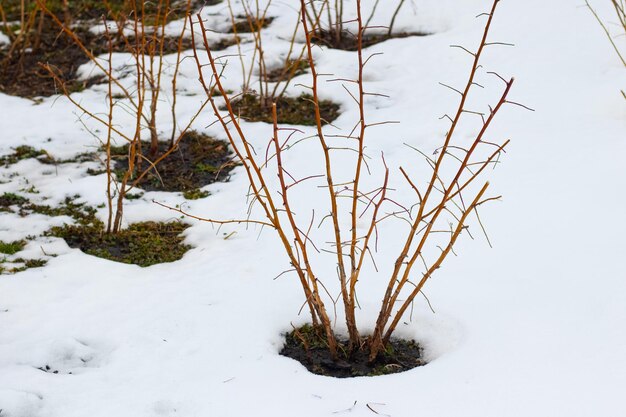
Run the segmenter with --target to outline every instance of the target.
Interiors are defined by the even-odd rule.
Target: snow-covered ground
[[[490,135],[513,140],[505,157],[491,179],[494,191],[505,197],[482,211],[494,249],[481,240],[460,239],[456,252],[425,288],[435,313],[422,301],[400,334],[418,339],[431,362],[403,374],[341,380],[309,374],[301,364],[280,355],[281,333],[307,320],[297,314],[303,298],[297,281],[290,278],[272,279],[288,267],[273,233],[236,227],[215,228],[197,221],[186,232],[187,242],[195,247],[181,261],[144,268],[120,264],[86,255],[57,239],[38,238],[27,246],[24,256],[56,254],[46,267],[0,278],[0,417],[199,416],[229,417],[373,415],[445,417],[614,417],[626,415],[623,393],[626,386],[626,222],[624,218],[626,199],[626,106],[619,90],[626,88],[626,72],[584,2],[568,0],[502,0],[490,38],[515,44],[515,48],[495,47],[486,51],[484,67],[516,78],[511,98],[537,110],[532,113],[510,106],[501,112]],[[447,128],[440,115],[453,111],[458,97],[437,83],[460,85],[465,79],[471,60],[452,43],[475,49],[485,21],[474,18],[490,6],[487,0],[415,0],[398,20],[397,28],[430,31],[432,36],[391,40],[370,49],[386,53],[367,67],[366,84],[391,98],[370,100],[365,109],[372,119],[401,121],[372,130],[367,142],[372,155],[384,150],[388,164],[407,166],[414,157],[402,143],[433,151]],[[66,99],[53,97],[39,103],[0,94],[0,154],[27,143],[62,158],[97,147]],[[18,192],[34,185],[40,193],[28,197],[55,203],[72,194],[93,206],[104,202],[104,176],[90,177],[77,165],[48,166],[27,159],[9,168],[0,168],[0,192]],[[126,222],[172,219],[172,212],[151,203],[152,198],[207,217],[226,218],[245,212],[246,176],[237,171],[230,182],[209,186],[210,198],[185,202],[180,194],[150,193],[128,204]],[[40,233],[59,220],[39,216],[24,218],[1,213],[0,240],[9,241]],[[182,69],[181,120],[193,114],[202,97],[193,62],[185,60]],[[297,13],[288,3],[278,2],[269,11],[277,18],[265,33],[278,53]],[[317,49],[316,54],[322,72],[354,76],[355,53]],[[381,294],[373,273],[361,282],[361,324],[370,324]],[[339,86],[323,86],[325,92],[344,105],[336,126],[350,129],[357,112]],[[101,86],[75,96],[96,110],[103,103]],[[196,127],[218,137],[223,136],[208,110]],[[224,4],[204,10],[207,18],[216,25],[228,17]],[[294,148],[287,156],[293,164],[311,162],[306,148]],[[269,126],[246,123],[251,136],[269,137]],[[595,0],[594,5],[602,16],[610,17],[609,1]],[[227,81],[235,90],[240,82],[234,60]],[[484,97],[491,100],[501,86],[489,82]],[[383,8],[378,18],[384,22],[394,11]],[[48,365],[57,374],[36,369]],[[387,259],[383,249],[376,259]]]

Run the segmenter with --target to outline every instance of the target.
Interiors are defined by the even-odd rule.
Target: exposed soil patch
[[[339,39],[336,37],[334,32],[326,31],[320,31],[311,38],[313,42],[330,48],[348,51],[356,51],[358,48],[358,40],[356,35],[350,32],[344,31]],[[390,39],[411,37],[414,36],[427,36],[431,33],[417,32],[412,32],[410,33],[394,33],[390,35],[386,33],[372,34],[364,34],[362,42],[362,48],[366,48],[373,45],[383,42]]]
[[[9,242],[0,241],[0,254],[11,255],[12,255],[22,250],[26,244],[26,242],[22,240],[19,241]]]
[[[64,202],[56,206],[31,203],[28,199],[12,193],[5,193],[0,198],[0,211],[15,212],[21,216],[26,216],[36,213],[53,217],[60,216],[67,216],[72,218],[77,224],[51,228],[45,235],[63,238],[71,248],[78,248],[89,254],[119,262],[135,264],[143,267],[155,264],[179,260],[191,247],[182,243],[183,239],[180,235],[189,225],[179,222],[162,223],[152,222],[136,223],[116,234],[104,234],[104,225],[96,216],[96,209],[75,201],[78,196],[66,198]],[[26,243],[24,240],[12,242],[0,242],[0,273],[17,273],[30,268],[43,267],[48,261],[44,259],[27,259],[10,257],[23,249]]]
[[[211,194],[207,191],[205,190],[195,189],[191,189],[193,190],[184,191],[183,193],[183,197],[188,200],[196,200],[208,197]]]
[[[172,262],[180,259],[191,247],[182,243],[184,239],[180,235],[189,225],[179,222],[162,223],[152,222],[143,222],[133,224],[118,233],[105,233],[102,224],[90,225],[65,225],[61,227],[53,227],[46,235],[63,238],[70,247],[77,248],[88,254],[119,262],[138,265],[144,267],[161,263]]]
[[[43,96],[45,97],[61,93],[61,89],[57,86],[47,70],[41,67],[38,63],[45,63],[49,65],[66,85],[69,92],[80,91],[93,85],[104,81],[101,76],[85,80],[77,80],[76,70],[90,60],[79,46],[54,23],[49,17],[45,16],[40,27],[40,33],[32,32],[26,41],[16,44],[14,48],[8,47],[0,50],[0,92],[12,95],[29,98]],[[95,55],[107,53],[109,49],[109,41],[105,35],[96,35],[83,26],[74,28],[75,33],[81,40],[87,49]],[[164,54],[178,52],[178,38],[167,37],[163,41]],[[123,39],[114,37],[111,45],[114,52],[128,52],[129,47]],[[190,39],[183,39],[183,49],[188,49],[192,47]],[[160,50],[161,46],[158,39],[155,50]],[[131,45],[134,40],[128,39]]]
[[[62,203],[56,206],[52,206],[44,204],[36,204],[31,202],[28,198],[12,193],[5,193],[0,196],[0,212],[9,212],[16,213],[22,217],[25,217],[32,214],[40,214],[52,217],[65,216],[70,217],[80,224],[87,225],[99,224],[100,222],[96,217],[96,210],[92,207],[76,201],[79,196],[70,197],[66,197]]]
[[[37,268],[46,265],[48,261],[44,259],[26,259],[13,256],[23,250],[27,242],[23,239],[18,241],[8,242],[0,241],[0,275],[5,274],[13,274],[24,271],[31,268]]]
[[[0,156],[0,166],[4,166],[7,167],[25,159],[37,159],[40,163],[48,165],[54,165],[70,163],[75,163],[94,162],[99,161],[98,154],[94,152],[90,152],[82,153],[70,158],[64,159],[56,159],[44,149],[39,149],[26,145],[16,147],[13,153]]]
[[[313,126],[316,124],[315,113],[315,106],[312,101],[313,97],[309,95],[302,95],[298,97],[290,97],[284,96],[276,100],[278,123],[285,124],[304,125]],[[262,107],[261,99],[256,95],[250,94],[246,94],[232,103],[234,111],[244,119],[253,122],[262,122],[273,123],[272,119],[271,104]],[[319,104],[322,121],[322,124],[329,124],[339,116],[340,106],[328,100],[320,100]]]
[[[0,156],[0,165],[7,166],[12,165],[22,160],[27,159],[34,158],[38,159],[41,163],[54,163],[54,159],[43,149],[38,149],[25,145],[16,147],[13,153],[6,155]]]
[[[261,28],[266,28],[274,19],[274,17],[268,16],[261,20],[257,20],[256,18],[251,18],[249,19],[245,16],[236,16],[236,20],[234,26],[229,29],[228,33],[248,33],[257,32]]]
[[[10,206],[20,206],[24,204],[28,203],[28,199],[16,194],[12,193],[5,193],[0,196],[0,211],[10,211]]]
[[[216,41],[210,41],[210,49],[212,52],[217,51],[221,51],[226,49],[231,46],[236,45],[238,41],[242,40],[237,37],[237,38],[234,36],[230,37],[223,37]]]
[[[228,180],[230,172],[235,166],[231,161],[232,157],[226,142],[214,139],[206,135],[192,131],[185,134],[174,151],[164,159],[158,163],[155,170],[144,163],[143,168],[150,170],[137,185],[147,191],[166,191],[191,192],[211,183]],[[128,145],[112,149],[112,153],[116,159],[114,166],[119,178],[121,178],[120,172],[125,172],[128,167]],[[169,142],[160,142],[157,156],[163,154],[169,150]],[[143,142],[142,148],[145,155],[151,146],[148,142]],[[195,198],[200,198],[201,193],[195,193]],[[140,173],[136,173],[135,178],[139,177]]]
[[[285,344],[280,352],[281,355],[297,360],[305,366],[310,372],[321,375],[343,378],[362,376],[375,376],[403,372],[426,364],[422,357],[422,350],[416,342],[411,340],[392,340],[386,351],[381,353],[373,363],[368,363],[368,351],[358,351],[349,356],[345,353],[349,350],[347,340],[338,338],[340,356],[339,360],[333,360],[324,340],[312,326],[306,325],[298,329],[295,329],[285,335]]]
[[[74,19],[95,19],[108,14],[108,10],[102,1],[98,0],[87,0],[69,1],[67,12],[65,9],[62,0],[47,0],[46,5],[50,10],[61,18],[63,18],[65,13],[69,12]],[[3,6],[6,16],[7,21],[19,21],[21,17],[21,6],[22,0],[3,0]],[[110,0],[110,4],[113,11],[120,11],[124,2],[123,0]],[[32,13],[37,5],[34,1],[26,1],[26,13]]]
[[[73,197],[67,197],[63,203],[54,207],[49,205],[28,203],[19,205],[18,215],[24,217],[34,213],[52,217],[65,216],[73,218],[77,223],[87,225],[96,224],[100,221],[95,217],[96,211],[93,207],[88,206],[84,203],[77,203]]]
[[[305,73],[309,67],[309,64],[308,60],[303,59],[301,60],[289,60],[285,66],[276,68],[270,71],[266,75],[266,81],[273,82],[278,82],[286,80]]]
[[[5,274],[15,274],[33,268],[38,268],[42,267],[46,265],[48,261],[45,259],[30,259],[18,258],[12,259],[2,258],[0,261],[0,275]]]
[[[132,12],[129,0],[108,0],[109,7],[101,0],[72,0],[68,1],[68,10],[65,9],[63,0],[46,0],[46,7],[62,19],[64,19],[67,11],[73,20],[88,20],[101,19],[103,15],[112,18],[120,13],[129,14]],[[3,0],[2,6],[5,12],[7,21],[19,21],[21,13],[21,4],[22,0]],[[170,3],[171,12],[168,16],[169,21],[175,20],[183,18],[186,10],[187,0],[175,0]],[[191,5],[192,11],[196,10],[204,5],[208,6],[217,4],[224,0],[193,0]],[[147,16],[154,15],[157,11],[159,0],[144,2],[144,12]],[[35,1],[27,1],[27,13],[35,9]],[[138,1],[138,8],[141,9],[141,3]],[[142,10],[138,10],[140,14]]]

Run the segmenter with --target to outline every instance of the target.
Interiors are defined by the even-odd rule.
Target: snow
[[[196,221],[184,234],[193,248],[181,261],[141,268],[90,257],[54,238],[40,238],[26,246],[26,255],[54,254],[47,266],[0,279],[0,417],[189,416],[374,416],[376,412],[396,417],[420,415],[437,417],[556,416],[578,417],[626,415],[623,390],[626,385],[626,263],[624,259],[626,167],[626,107],[619,91],[626,83],[626,73],[590,12],[575,1],[501,1],[491,37],[514,46],[487,50],[484,66],[516,79],[511,98],[537,110],[531,113],[511,106],[501,112],[490,136],[513,139],[504,160],[490,178],[494,192],[505,197],[481,211],[494,246],[464,238],[425,289],[436,313],[420,301],[410,323],[399,328],[400,334],[420,341],[430,362],[425,366],[397,375],[340,380],[310,374],[301,364],[280,356],[281,333],[306,322],[306,315],[297,316],[303,299],[298,283],[289,276],[272,279],[288,267],[278,241],[269,230],[231,226],[218,229]],[[372,129],[367,143],[372,156],[384,151],[388,164],[407,166],[417,157],[403,145],[404,141],[427,152],[435,149],[447,126],[437,118],[455,108],[457,96],[437,83],[458,85],[466,79],[470,58],[451,44],[475,47],[484,22],[473,18],[489,6],[487,1],[423,0],[408,8],[397,22],[398,28],[434,32],[428,37],[397,39],[370,48],[386,54],[372,61],[366,73],[368,86],[391,97],[368,100],[366,111],[372,120],[397,120],[401,123]],[[0,95],[0,154],[26,143],[64,159],[99,145],[77,120],[77,111],[65,98],[51,97],[36,105],[33,101]],[[17,192],[33,184],[41,194],[27,196],[51,204],[73,194],[94,207],[104,201],[104,176],[90,177],[77,165],[46,166],[30,159],[0,170],[0,193]],[[125,222],[176,218],[175,214],[151,203],[152,199],[212,218],[245,217],[246,175],[237,170],[230,182],[206,187],[213,195],[203,200],[185,201],[179,193],[150,192],[127,205]],[[13,240],[40,233],[63,220],[38,216],[25,218],[1,213],[0,240]],[[181,120],[189,120],[202,98],[193,61],[184,60],[179,85],[188,92],[179,96]],[[295,11],[280,1],[269,10],[278,19],[265,31],[275,41],[267,54],[285,52]],[[373,320],[382,284],[371,270],[360,284],[360,321],[366,329]],[[317,49],[320,72],[354,76],[354,53]],[[322,94],[342,103],[342,115],[334,124],[349,131],[357,112],[340,85],[324,82]],[[285,154],[303,172],[315,166],[316,160],[306,142]],[[105,110],[103,90],[96,87],[74,96],[95,112]],[[271,129],[262,123],[243,123],[260,150]],[[503,86],[485,75],[485,93],[476,97],[477,103],[490,102]],[[194,126],[223,139],[208,109]],[[241,82],[238,62],[232,60],[225,74],[228,88],[237,89]],[[218,4],[203,11],[209,23],[226,21],[228,9]],[[316,190],[298,196],[298,207],[316,206]],[[376,255],[380,263],[393,258],[394,241]],[[297,95],[308,79],[306,75],[295,80],[289,94]],[[593,4],[601,15],[610,18],[610,4]],[[391,237],[402,229],[391,224],[382,232]],[[85,117],[82,122],[92,129],[102,128]],[[381,9],[381,22],[394,11]],[[171,122],[164,109],[165,132]],[[36,369],[48,365],[56,374]],[[381,177],[374,170],[373,185]]]

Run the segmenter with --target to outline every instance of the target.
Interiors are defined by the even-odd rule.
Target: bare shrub
[[[258,0],[253,2],[248,0],[241,2],[244,12],[243,21],[238,22],[234,13],[231,0],[228,3],[233,32],[235,37],[241,68],[242,79],[240,96],[234,98],[241,112],[242,117],[252,119],[271,119],[271,111],[272,103],[281,102],[293,78],[305,72],[308,66],[308,62],[305,58],[306,47],[297,44],[296,39],[301,23],[299,17],[295,20],[290,38],[288,51],[278,66],[274,65],[268,65],[264,43],[264,33],[263,28],[273,19],[267,14],[272,5],[272,0],[268,0],[262,7]],[[244,31],[251,36],[253,49],[250,53],[244,53],[241,40],[237,33]],[[279,120],[283,116],[279,110]]]
[[[306,54],[312,78],[309,86],[316,122],[311,140],[317,141],[320,160],[317,173],[301,177],[292,176],[284,156],[285,151],[300,140],[297,130],[280,127],[277,121],[276,103],[272,103],[273,133],[265,154],[257,153],[242,124],[221,79],[223,61],[214,56],[210,48],[203,21],[199,18],[191,24],[200,27],[209,63],[203,65],[198,48],[194,50],[200,79],[214,112],[249,180],[251,200],[265,216],[264,220],[205,220],[216,223],[246,222],[269,226],[277,233],[292,269],[301,284],[314,328],[319,331],[334,358],[339,355],[330,308],[342,310],[349,338],[348,353],[366,351],[372,361],[385,349],[398,325],[426,283],[440,267],[461,235],[468,233],[470,215],[478,215],[478,207],[499,197],[487,196],[489,183],[481,181],[486,169],[495,165],[509,141],[487,140],[486,133],[505,104],[517,104],[506,99],[514,82],[495,73],[487,73],[502,80],[503,88],[498,100],[484,113],[469,109],[468,101],[474,90],[480,87],[476,78],[481,68],[481,56],[486,48],[503,44],[487,39],[499,0],[494,0],[491,10],[481,16],[487,20],[482,38],[475,53],[463,48],[473,59],[467,82],[462,89],[450,88],[461,97],[454,114],[445,117],[450,123],[449,129],[435,155],[417,154],[416,163],[423,160],[431,173],[415,179],[413,167],[389,167],[383,156],[376,159],[366,156],[366,139],[369,128],[389,123],[368,121],[364,103],[367,96],[375,94],[365,90],[364,69],[370,57],[364,57],[362,45],[365,26],[358,0],[356,6],[358,31],[355,61],[358,78],[343,81],[353,87],[346,89],[358,107],[359,118],[353,129],[345,135],[329,135],[320,114],[320,77],[313,59],[312,40],[319,17],[311,18],[308,2],[300,0],[300,19],[306,38]],[[364,336],[360,333],[356,317],[358,283],[365,265],[378,247],[390,242],[379,238],[379,224],[396,219],[407,224],[406,235],[402,238],[399,252],[392,263],[375,325],[371,334]],[[311,207],[308,214],[297,210],[298,202],[293,192],[302,187],[312,191],[324,187],[326,196],[324,212],[319,216]],[[399,176],[413,196],[409,205],[396,202],[389,184],[392,173]],[[480,129],[470,141],[458,132],[461,121],[467,118],[480,118]],[[331,284],[321,279],[329,262],[336,264],[339,295],[330,294]],[[217,90],[223,98],[227,109],[224,115],[214,97]],[[379,172],[378,186],[367,188],[372,179],[370,172]],[[340,151],[354,155],[353,159],[342,159],[340,164],[335,157]],[[344,181],[340,173],[349,161],[350,179]]]
[[[109,7],[109,15],[116,17],[114,23],[104,20],[104,35],[108,44],[108,53],[106,58],[95,56],[84,43],[74,29],[63,22],[48,8],[44,0],[37,0],[38,6],[52,18],[65,34],[77,44],[104,76],[108,86],[106,98],[108,108],[106,115],[96,114],[73,97],[63,81],[50,65],[41,64],[56,81],[64,94],[82,113],[106,128],[106,137],[97,136],[106,153],[105,163],[107,178],[106,192],[108,203],[108,218],[106,232],[117,233],[121,229],[125,196],[151,171],[157,171],[157,165],[173,151],[208,102],[206,99],[184,127],[179,128],[176,118],[176,84],[184,45],[183,40],[187,27],[186,22],[179,35],[176,45],[176,59],[173,70],[171,88],[172,98],[168,103],[159,98],[165,88],[162,83],[166,39],[165,26],[174,10],[168,0],[160,0],[146,9],[146,2],[129,1],[128,9],[114,10]],[[170,107],[173,120],[169,150],[158,156],[157,109],[165,104]],[[128,144],[126,157],[128,162],[123,173],[113,174],[113,137],[119,137]],[[113,51],[119,51],[119,45],[123,46],[122,50],[130,54],[129,74],[113,69]],[[130,131],[121,128],[113,121],[117,107],[133,116],[134,126]],[[149,131],[150,147],[147,151],[142,148],[142,132]],[[190,13],[192,1],[186,0],[186,16]],[[128,77],[132,78],[132,87],[127,86]],[[115,31],[111,32],[110,26],[116,27]]]

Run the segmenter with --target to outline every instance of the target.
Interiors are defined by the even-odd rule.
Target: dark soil
[[[318,44],[326,46],[333,49],[338,49],[348,51],[356,51],[358,48],[358,40],[356,35],[346,31],[343,32],[338,41],[334,32],[326,31],[322,31],[317,33],[313,36],[312,41]],[[364,34],[362,42],[362,48],[366,48],[373,45],[383,42],[390,39],[411,37],[412,36],[426,36],[430,35],[429,33],[415,32],[410,33],[394,33],[390,35],[386,34]]]
[[[237,44],[238,39],[233,36],[232,37],[222,38],[216,41],[212,42],[210,42],[210,48],[211,52],[220,51],[224,50],[233,45]]]
[[[18,205],[19,206],[28,203],[28,199],[16,194],[12,193],[5,193],[0,196],[0,211],[11,211],[7,209],[12,206]]]
[[[346,340],[338,338],[340,356],[339,360],[333,360],[327,347],[325,341],[313,327],[308,324],[285,335],[285,344],[280,352],[281,355],[294,359],[303,364],[310,372],[320,375],[342,378],[365,376],[375,376],[403,372],[426,364],[422,357],[422,350],[414,340],[404,340],[396,339],[391,341],[385,352],[381,353],[373,363],[368,362],[369,353],[366,349],[357,351],[351,355],[347,355],[348,345]]]
[[[249,20],[244,16],[236,16],[236,20],[234,26],[229,29],[228,33],[247,33],[256,32],[261,28],[266,28],[274,19],[274,17],[267,16],[260,22],[254,18]]]
[[[90,20],[101,19],[103,15],[114,19],[119,13],[123,13],[127,15],[132,12],[130,2],[126,0],[107,0],[110,6],[110,10],[102,0],[71,0],[68,2],[69,12],[73,20]],[[3,0],[2,5],[5,11],[7,21],[19,21],[21,10],[21,0]],[[171,11],[168,16],[168,20],[175,20],[183,18],[186,10],[186,0],[175,0],[170,3]],[[46,0],[46,7],[62,19],[64,18],[65,12],[62,0]],[[208,6],[217,4],[224,0],[192,0],[192,11],[197,9],[204,5]],[[158,0],[144,2],[144,11],[147,16],[156,14],[158,4]],[[29,0],[27,10],[32,11],[35,6],[35,2]],[[141,9],[141,3],[138,2],[138,8]]]
[[[134,223],[117,234],[106,234],[101,224],[93,225],[65,225],[61,227],[55,227],[48,231],[47,235],[63,238],[70,247],[77,248],[88,254],[119,262],[138,265],[142,267],[179,260],[192,247],[182,244],[183,239],[180,235],[189,225],[179,222],[162,223],[150,222]]]
[[[266,75],[266,81],[272,82],[276,82],[285,81],[290,78],[306,73],[307,69],[309,68],[309,64],[308,60],[303,59],[301,60],[289,60],[286,66],[276,68],[270,71]]]
[[[312,101],[313,97],[309,95],[302,95],[296,98],[284,96],[276,101],[277,107],[277,115],[278,123],[283,124],[304,125],[313,126],[316,124],[315,113],[315,106]],[[273,123],[271,109],[271,105],[263,107],[258,95],[246,94],[232,103],[234,111],[244,119],[253,122],[262,122]],[[340,106],[328,100],[319,100],[320,111],[323,124],[328,124],[335,120],[339,115]]]
[[[103,1],[97,0],[81,0],[77,1],[68,1],[69,11],[73,18],[82,20],[87,19],[95,19],[108,14],[108,10],[105,6]],[[5,11],[7,21],[19,21],[21,17],[21,4],[22,0],[3,0],[3,7]],[[46,7],[61,18],[65,17],[64,16],[63,0],[46,0]],[[119,11],[123,7],[124,0],[111,0],[110,3],[112,7],[113,11]],[[36,3],[33,1],[27,1],[26,11],[30,13],[35,9]]]
[[[143,166],[150,170],[137,185],[147,191],[162,191],[189,192],[197,190],[206,185],[219,181],[227,181],[234,165],[231,161],[232,157],[227,143],[196,132],[192,131],[185,134],[179,143],[177,149],[156,165],[156,169],[147,167],[145,161]],[[118,148],[111,149],[116,159],[114,166],[116,172],[124,172],[128,167],[128,145]],[[168,151],[170,142],[159,142],[159,149],[157,155],[161,155]],[[142,151],[147,156],[150,146],[149,142],[142,142]],[[122,176],[118,173],[118,178]],[[139,176],[138,172],[135,177]]]
[[[41,27],[42,31],[40,37],[34,32],[30,34],[28,42],[16,47],[12,52],[10,47],[0,49],[0,92],[12,95],[29,98],[50,96],[62,92],[46,69],[42,68],[38,63],[44,63],[49,65],[66,85],[69,92],[80,91],[93,85],[104,81],[100,76],[93,79],[77,81],[76,72],[79,66],[88,62],[89,58],[74,41],[59,28],[49,17],[45,16]],[[74,28],[75,32],[86,47],[96,56],[108,52],[109,48],[109,41],[105,35],[95,35],[84,26]],[[164,39],[164,54],[175,53],[178,49],[178,38],[169,37]],[[123,39],[114,38],[112,48],[114,52],[129,52],[129,47]],[[183,39],[183,49],[188,49],[192,47],[190,39]],[[156,45],[156,51],[160,50],[160,45]],[[129,38],[129,45],[134,41]]]

